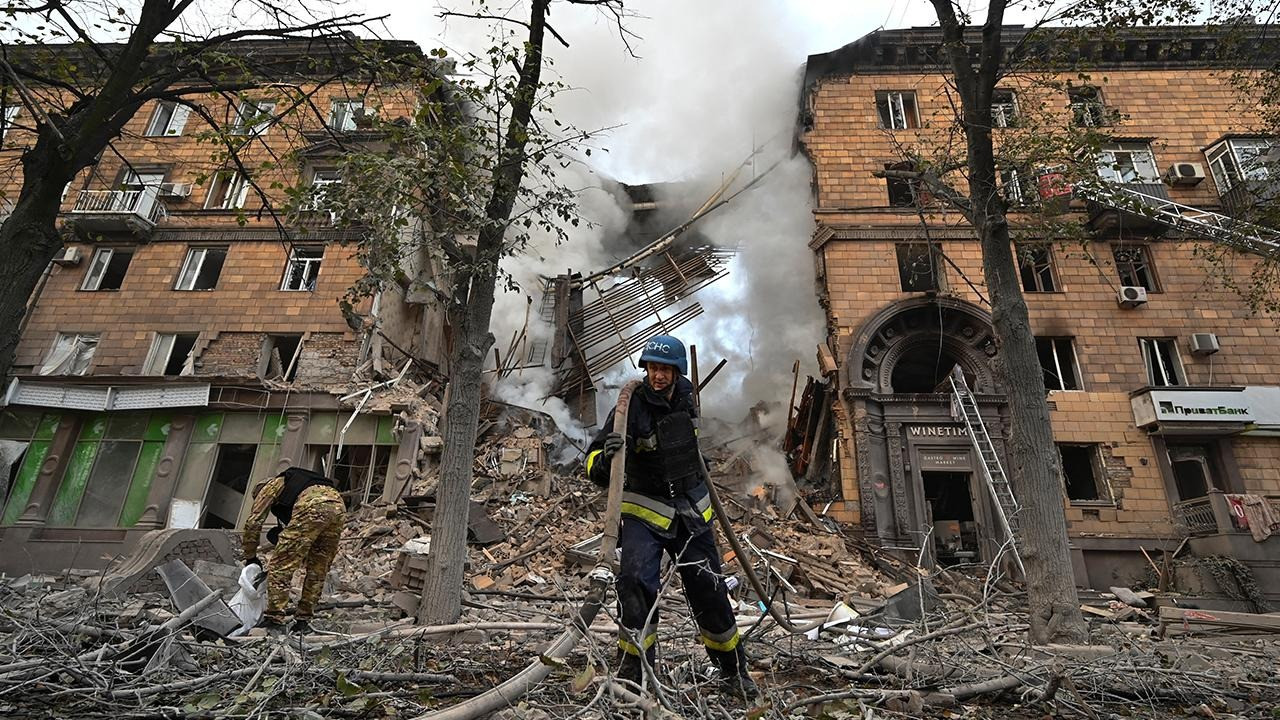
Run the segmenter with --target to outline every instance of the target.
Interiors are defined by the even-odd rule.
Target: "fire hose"
[[[556,638],[548,649],[518,673],[499,685],[472,698],[439,711],[419,716],[413,720],[471,720],[513,705],[564,661],[585,634],[604,603],[609,587],[614,581],[613,569],[618,540],[621,503],[625,472],[626,434],[622,433],[623,445],[611,458],[610,477],[600,551],[596,566],[588,576],[590,582],[586,598],[568,627]],[[765,605],[766,610],[781,627],[791,633],[803,633],[823,624],[821,620],[806,626],[797,626],[768,600],[768,596],[729,520],[711,478],[706,462],[702,459],[701,464],[713,507],[720,526],[753,590]],[[614,418],[627,418],[632,394],[641,382],[633,379],[620,390]]]

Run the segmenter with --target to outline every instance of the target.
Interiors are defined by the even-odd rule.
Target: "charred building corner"
[[[1092,237],[1076,252],[1045,239],[1019,247],[1020,271],[1063,467],[1062,494],[1077,582],[1092,589],[1161,579],[1190,591],[1236,595],[1241,589],[1175,565],[1199,557],[1228,556],[1245,564],[1270,602],[1280,596],[1280,422],[1280,334],[1275,318],[1254,314],[1238,294],[1205,282],[1206,268],[1195,252],[1196,244],[1226,241],[1276,250],[1276,237],[1241,224],[1276,198],[1274,170],[1249,164],[1275,142],[1251,130],[1261,123],[1231,103],[1234,91],[1207,58],[1212,38],[1181,28],[1131,30],[1125,37],[1092,44],[1098,84],[1046,99],[1062,122],[1106,127],[1111,137],[1098,172],[1113,194],[1078,196],[1064,209],[1088,225]],[[877,31],[843,48],[807,59],[800,144],[813,163],[817,230],[811,242],[829,336],[818,357],[826,378],[810,383],[788,439],[794,468],[829,498],[828,515],[861,526],[872,543],[912,558],[921,553],[942,564],[989,562],[1003,538],[1000,517],[1007,509],[986,486],[984,467],[1004,459],[1009,440],[1009,402],[993,364],[999,359],[988,310],[981,297],[982,271],[978,244],[964,220],[900,180],[876,175],[901,160],[900,147],[943,142],[936,127],[949,127],[953,113],[937,61],[938,29]],[[1020,208],[1055,199],[1007,170],[1002,177],[1017,226]],[[994,107],[997,127],[1016,122],[1020,99],[1044,90],[1011,80]],[[1232,257],[1242,278],[1261,258],[1240,252]],[[958,404],[954,378],[970,393]],[[1007,27],[1011,42],[1026,30]]]

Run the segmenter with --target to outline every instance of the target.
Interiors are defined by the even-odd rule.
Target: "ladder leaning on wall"
[[[1020,508],[1001,464],[993,442],[982,420],[976,400],[969,388],[960,368],[956,366],[952,370],[950,377],[954,408],[962,418],[974,449],[978,456],[983,478],[988,491],[994,499],[999,522],[1004,535],[1008,538],[1011,551],[1019,572],[1025,578],[1025,571],[1018,546],[1019,541],[1018,526]]]

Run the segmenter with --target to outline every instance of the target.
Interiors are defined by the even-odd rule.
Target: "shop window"
[[[94,253],[81,285],[81,290],[90,291],[112,291],[120,289],[132,259],[134,249],[128,248],[97,248]]]
[[[388,445],[371,445],[359,444],[335,448],[318,448],[315,453],[320,459],[319,464],[313,467],[333,479],[349,510],[382,497],[396,447]]]
[[[996,128],[1003,128],[1014,127],[1017,122],[1017,99],[1014,91],[1008,89],[996,88],[993,93],[991,104],[992,126]]]
[[[149,137],[168,136],[181,136],[190,113],[190,108],[174,101],[157,101],[144,134]]]
[[[231,529],[236,527],[245,498],[258,446],[254,444],[219,444],[212,476],[204,499],[199,526],[203,528]]]
[[[324,253],[324,247],[304,247],[296,246],[291,248],[280,290],[289,291],[311,291],[315,290]]]
[[[1035,342],[1041,366],[1046,390],[1082,390],[1072,337],[1036,337]]]
[[[1148,247],[1144,245],[1113,245],[1112,250],[1115,266],[1122,286],[1135,286],[1144,288],[1149,292],[1156,292],[1160,291],[1151,261]]]
[[[877,91],[876,100],[880,127],[892,130],[914,129],[920,126],[915,93],[911,91]]]
[[[935,246],[925,243],[900,243],[895,246],[899,273],[901,290],[905,292],[921,292],[936,291],[940,289],[938,259],[939,252]]]
[[[259,375],[265,379],[287,382],[293,382],[296,378],[300,357],[302,335],[268,335],[264,344]]]
[[[37,372],[41,375],[86,375],[93,361],[99,341],[99,334],[73,333],[59,333],[44,363]]]
[[[1139,342],[1147,374],[1147,384],[1152,387],[1175,386],[1186,385],[1185,376],[1178,352],[1176,338],[1140,338]]]
[[[46,524],[56,527],[132,527],[142,514],[170,427],[168,414],[116,413],[118,414],[90,416],[84,419],[47,517]]]
[[[167,376],[190,375],[194,373],[193,360],[191,354],[198,337],[195,333],[162,333],[156,335],[144,366],[143,375],[163,375]]]
[[[0,490],[0,506],[3,510],[0,525],[12,525],[25,510],[39,474],[39,470],[48,454],[61,419],[58,414],[45,414],[14,407],[0,408],[0,483],[6,483]]]
[[[1030,293],[1054,292],[1058,290],[1052,250],[1048,245],[1020,245],[1016,248],[1023,291]]]
[[[1178,495],[1180,501],[1186,501],[1206,496],[1211,489],[1226,490],[1225,485],[1215,471],[1215,453],[1210,446],[1199,444],[1171,444],[1167,446],[1168,455]]]
[[[175,289],[180,291],[211,290],[216,288],[227,253],[227,248],[190,248],[179,274]]]
[[[1074,502],[1109,502],[1110,495],[1102,472],[1098,446],[1094,444],[1058,444],[1062,467],[1063,481],[1068,499]]]

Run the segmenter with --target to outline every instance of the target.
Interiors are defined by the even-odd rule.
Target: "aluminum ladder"
[[[1280,233],[1265,227],[1238,220],[1226,215],[1189,206],[1147,194],[1123,185],[1111,184],[1087,184],[1076,186],[1074,190],[1077,196],[1120,210],[1148,216],[1160,223],[1181,231],[1202,236],[1233,247],[1260,255],[1280,257]]]
[[[1001,529],[1009,539],[1013,557],[1020,573],[1026,575],[1018,547],[1018,527],[1019,507],[990,436],[981,417],[976,399],[970,390],[960,369],[957,365],[952,371],[949,377],[953,393],[953,413],[958,409],[969,435],[973,447],[979,458],[986,487],[994,500]]]

